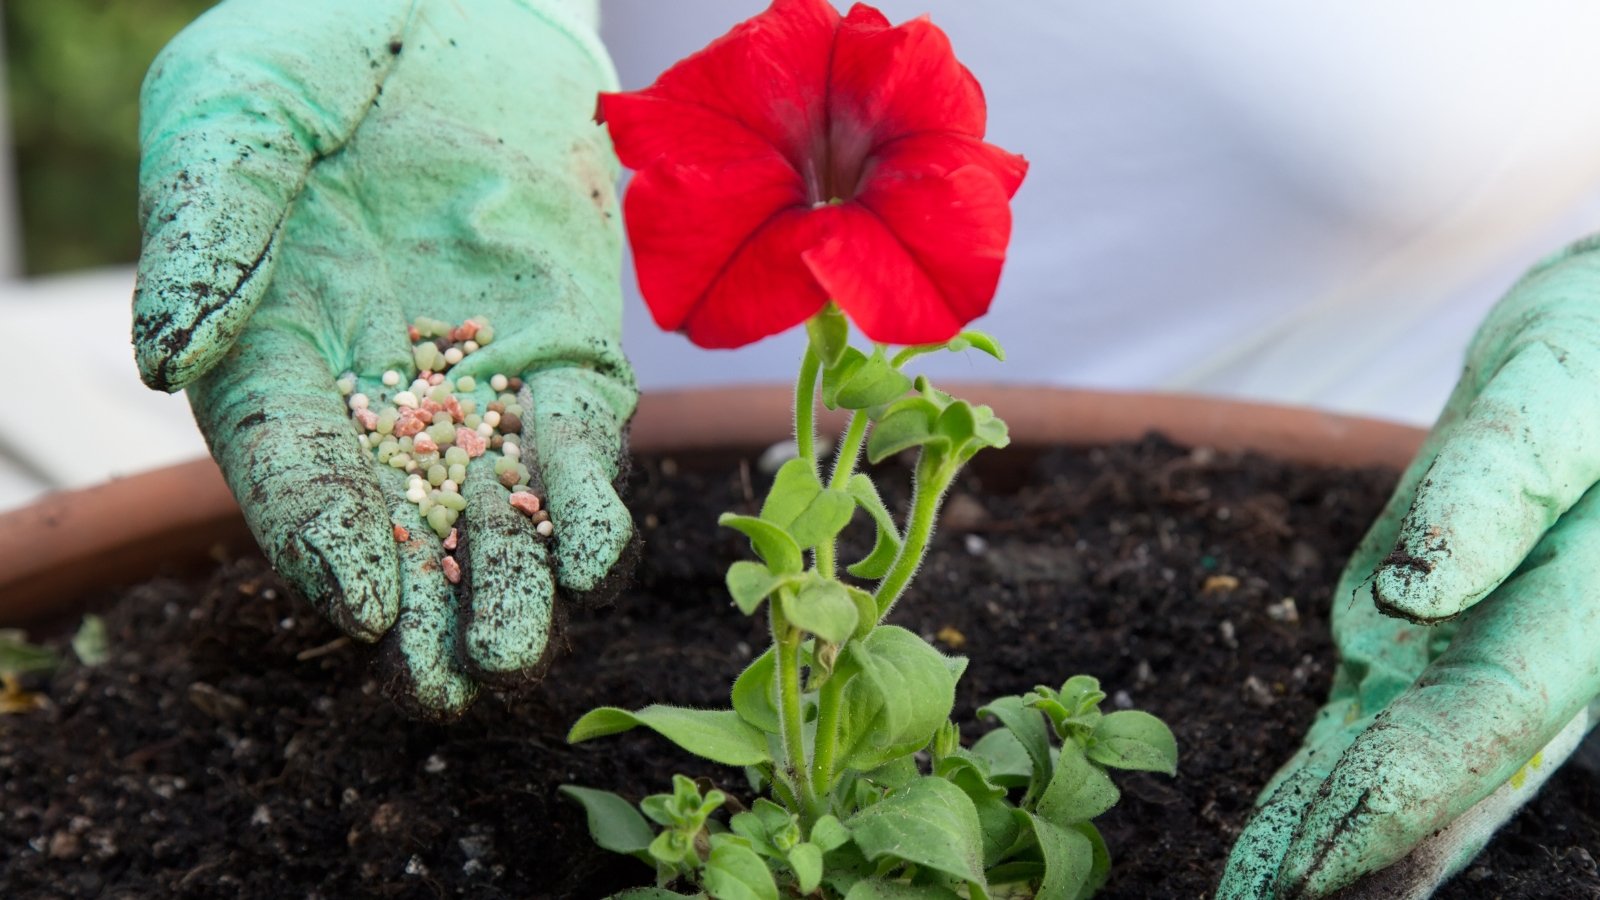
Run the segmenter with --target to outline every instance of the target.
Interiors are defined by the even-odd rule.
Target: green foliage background
[[[216,0],[0,0],[6,46],[6,79],[22,218],[24,271],[31,275],[135,260],[140,246],[136,206],[138,92],[144,73],[160,48],[187,23],[213,4]]]

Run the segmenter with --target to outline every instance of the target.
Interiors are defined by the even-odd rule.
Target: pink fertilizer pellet
[[[455,445],[465,451],[470,458],[477,458],[484,453],[488,445],[487,439],[478,434],[475,430],[464,427],[456,428]]]
[[[525,515],[532,517],[540,511],[542,504],[538,496],[530,492],[519,492],[510,494],[509,504]]]

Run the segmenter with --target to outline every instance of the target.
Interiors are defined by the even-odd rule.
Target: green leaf
[[[819,847],[825,852],[831,852],[851,840],[849,830],[834,816],[830,814],[825,814],[816,821],[812,827],[810,841]]]
[[[563,785],[558,788],[560,793],[574,800],[584,808],[591,837],[598,846],[613,852],[645,859],[645,852],[654,838],[654,833],[649,824],[634,805],[615,793],[572,785]]]
[[[815,890],[820,883],[823,872],[823,851],[816,843],[800,843],[790,850],[787,857],[788,865],[795,874],[801,894],[808,894]]]
[[[867,443],[867,456],[870,462],[875,464],[903,450],[935,442],[944,443],[944,438],[936,434],[934,427],[940,413],[940,407],[925,396],[906,397],[888,406],[881,417],[872,427]]]
[[[974,417],[973,438],[973,445],[969,447],[969,456],[982,446],[1001,448],[1009,445],[1010,439],[1006,423],[994,415],[991,407],[980,405],[973,408]]]
[[[845,491],[826,489],[816,496],[804,512],[786,527],[802,550],[809,549],[834,538],[850,523],[856,505]]]
[[[800,550],[808,549],[834,537],[847,525],[854,511],[855,501],[845,492],[823,488],[810,462],[794,458],[785,463],[776,474],[773,485],[763,505],[760,518],[787,531]]]
[[[1029,860],[1012,860],[988,869],[986,875],[991,886],[1000,885],[1026,883],[1037,884],[1044,876],[1044,866],[1042,862]],[[1033,841],[1030,834],[1029,840]]]
[[[847,644],[840,655],[836,677],[847,677],[842,698],[838,766],[865,772],[924,748],[942,723],[948,719],[953,704],[956,679],[948,659],[911,632],[898,626],[880,625],[862,639]]]
[[[930,379],[925,375],[918,375],[914,382],[913,388],[933,404],[936,410],[941,411],[956,399],[950,394],[934,387]]]
[[[982,736],[967,752],[987,764],[988,777],[994,783],[1007,788],[1026,787],[1033,775],[1032,762],[1021,742],[1010,729],[1002,727],[993,730]]]
[[[1087,748],[1088,758],[1104,765],[1120,769],[1160,772],[1170,775],[1176,775],[1177,749],[1175,738],[1168,726],[1155,716],[1139,710],[1125,710],[1105,714],[1095,729]]]
[[[959,787],[941,778],[928,776],[890,793],[880,802],[858,812],[848,823],[854,842],[870,862],[888,857],[947,874],[982,888],[985,884],[982,863],[982,838],[977,814],[969,798]]]
[[[54,669],[59,663],[59,658],[55,652],[45,647],[32,644],[27,641],[25,632],[15,629],[0,629],[0,673],[13,675]]]
[[[729,828],[732,833],[744,838],[759,852],[770,847],[771,841],[770,835],[766,826],[754,812],[740,812],[732,816],[729,820]]]
[[[824,370],[836,367],[849,347],[849,327],[847,317],[832,303],[806,321],[806,328],[811,348],[819,359]]]
[[[900,551],[902,541],[896,524],[870,477],[862,473],[856,473],[847,482],[845,490],[873,521],[876,528],[875,546],[866,558],[846,568],[850,574],[859,578],[875,580],[884,577]]]
[[[852,637],[858,639],[863,638],[875,628],[877,623],[878,611],[876,601],[872,594],[858,588],[846,585],[846,589],[857,611],[857,625]]]
[[[961,351],[969,348],[981,351],[1000,361],[1005,361],[1005,354],[1000,344],[991,336],[984,332],[976,330],[963,330],[947,345],[951,351]]]
[[[713,846],[702,875],[703,884],[709,894],[717,900],[778,900],[778,890],[771,873],[760,857],[751,849],[731,839],[713,840]]]
[[[825,854],[825,870],[823,882],[827,897],[845,897],[855,884],[863,880],[870,874],[872,867],[854,844],[850,843],[838,849]]]
[[[823,489],[812,462],[797,458],[786,461],[775,474],[773,483],[762,505],[760,518],[784,528],[803,512]]]
[[[568,737],[570,744],[624,732],[639,726],[650,728],[690,753],[725,765],[742,766],[769,761],[771,757],[766,738],[762,731],[742,718],[734,710],[702,710],[656,705],[632,712],[612,707],[601,707],[587,713],[574,724]]]
[[[914,757],[907,754],[872,770],[861,773],[860,777],[881,790],[891,790],[903,787],[923,776]]]
[[[769,648],[746,668],[735,681],[731,693],[731,705],[742,720],[767,734],[778,734],[781,730],[775,682],[776,662],[775,649]]]
[[[1063,746],[1056,761],[1053,776],[1039,799],[1037,810],[1038,814],[1058,826],[1065,827],[1092,819],[1110,809],[1120,798],[1120,792],[1104,770],[1090,762],[1076,741],[1067,741]]]
[[[838,394],[841,387],[859,371],[867,363],[867,356],[858,349],[851,347],[843,351],[837,364],[824,370],[822,378],[821,397],[823,405],[829,409],[838,409]]]
[[[647,855],[658,865],[658,873],[663,865],[672,871],[694,868],[698,860],[692,836],[678,829],[668,828],[657,834],[647,849]]]
[[[792,575],[778,575],[762,564],[749,561],[736,561],[730,565],[726,578],[727,587],[736,604],[745,615],[753,614],[765,598],[782,586],[798,583],[799,579]]]
[[[741,532],[750,539],[754,550],[767,564],[772,571],[783,575],[800,573],[805,566],[801,548],[784,528],[765,520],[753,517],[724,513],[719,517],[718,524]]]
[[[1034,900],[1077,900],[1090,880],[1093,866],[1093,848],[1085,835],[1071,828],[1062,828],[1038,816],[1029,816],[1045,863],[1045,873]]]
[[[791,624],[830,643],[842,644],[852,636],[858,623],[858,608],[846,586],[838,582],[818,577],[810,581],[795,595],[783,603],[783,616]]]
[[[946,407],[935,422],[935,432],[947,439],[953,447],[962,447],[974,436],[976,424],[972,405],[965,401],[958,400]]]
[[[981,764],[975,760],[964,755],[946,757],[937,764],[935,774],[955,783],[965,791],[976,801],[979,797],[988,797],[1001,798],[1006,796],[1007,790],[989,779]]]
[[[683,898],[697,898],[704,897],[704,894],[685,895],[661,888],[653,887],[638,887],[625,890],[610,896],[607,900],[683,900]]]
[[[880,347],[853,368],[837,387],[833,399],[836,406],[851,410],[864,409],[890,402],[903,395],[911,388],[912,380],[892,366]]]
[[[942,886],[922,884],[914,885],[876,879],[864,879],[855,883],[845,895],[845,900],[962,900],[960,895]]]
[[[1006,789],[990,782],[975,762],[959,757],[949,757],[941,761],[938,774],[962,789],[972,801],[978,816],[982,838],[984,866],[992,866],[1001,861],[1006,851],[1016,843],[1020,827],[1014,815],[1015,808],[1006,801]]]
[[[1090,843],[1092,851],[1092,864],[1089,878],[1079,896],[1079,900],[1084,900],[1092,895],[1105,885],[1109,877],[1111,862],[1109,852],[1103,837],[1095,825],[1089,822],[1082,822],[1071,827],[1075,830],[1084,835]]]
[[[1072,717],[1071,711],[1053,696],[1036,691],[1028,696],[1027,705],[1042,712],[1060,732],[1065,722]]]
[[[100,616],[91,613],[85,615],[71,642],[72,649],[82,664],[89,667],[101,665],[110,658],[108,634],[104,621]]]
[[[1052,768],[1048,730],[1044,716],[1036,710],[1029,708],[1021,697],[1010,696],[997,699],[977,711],[979,716],[991,716],[999,720],[1019,742],[1032,764],[1032,776],[1024,802],[1038,794],[1050,780]]]
[[[1102,689],[1099,680],[1089,675],[1076,675],[1066,681],[1058,693],[1058,700],[1069,709],[1072,715],[1082,715],[1098,711],[1100,705],[1108,696]]]
[[[753,805],[753,811],[763,823],[766,833],[772,836],[776,836],[781,832],[794,826],[798,838],[797,816],[778,804],[766,798],[757,798]]]

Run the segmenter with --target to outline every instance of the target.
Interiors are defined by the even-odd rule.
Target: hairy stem
[[[808,343],[802,362],[796,388],[795,401],[795,437],[799,457],[809,462],[816,471],[814,411],[817,378],[820,368],[820,360]]]
[[[902,548],[875,592],[875,599],[880,621],[885,617],[898,599],[923,561],[936,521],[940,502],[953,477],[953,473],[942,467],[932,469],[924,464],[925,456],[919,461],[914,479],[912,509]]]
[[[826,798],[831,792],[833,785],[833,769],[840,722],[844,678],[831,677],[819,689],[819,707],[812,765],[811,781],[814,791],[819,798]]]
[[[866,432],[868,417],[864,410],[857,410],[853,414],[845,434],[841,439],[830,478],[826,486],[831,489],[841,489],[844,484],[854,473]],[[816,549],[816,568],[825,578],[836,579],[836,557],[837,535],[818,545]]]
[[[828,487],[840,490],[854,473],[865,438],[869,419],[866,410],[856,410],[851,418],[844,436],[841,440]]]
[[[770,604],[772,631],[777,654],[781,735],[786,757],[783,768],[793,776],[803,808],[808,812],[816,808],[816,800],[807,768],[804,745],[799,667],[801,635],[798,630],[787,627],[776,604]]]

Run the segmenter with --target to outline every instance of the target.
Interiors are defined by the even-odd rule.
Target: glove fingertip
[[[577,604],[585,608],[599,608],[613,604],[624,588],[630,583],[642,553],[642,539],[636,530],[630,527],[628,539],[615,559],[599,578],[580,582],[575,579],[570,583],[563,578],[563,594]]]
[[[393,626],[399,613],[399,585],[392,552],[363,553],[359,534],[353,537],[319,519],[310,522],[287,540],[275,556],[275,563],[321,612],[346,634],[366,643],[376,642]]]
[[[432,666],[418,666],[419,658],[416,648],[405,646],[408,642],[396,633],[382,643],[379,659],[384,694],[411,718],[441,723],[457,720],[470,708],[478,693],[478,685],[463,673],[452,669],[444,659],[438,659]]]
[[[1378,608],[1387,615],[1419,624],[1436,624],[1453,618],[1486,596],[1492,588],[1477,588],[1464,584],[1458,569],[1447,562],[1440,562],[1408,552],[1402,545],[1387,557],[1375,573],[1372,588],[1374,601]]]

